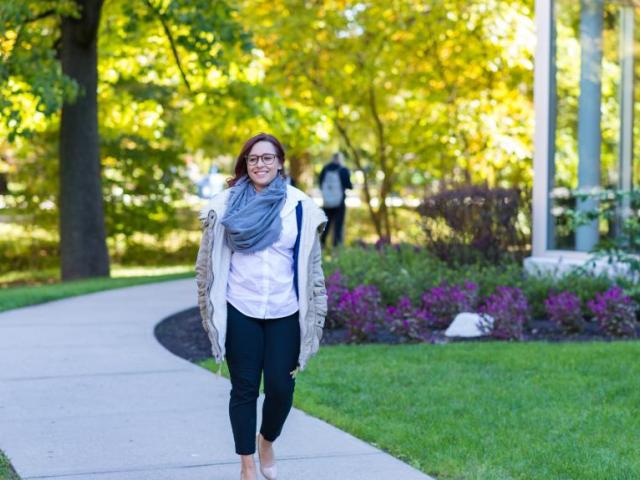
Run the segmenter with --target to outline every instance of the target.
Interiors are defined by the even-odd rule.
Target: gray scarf
[[[282,230],[282,222],[280,213],[286,199],[286,183],[279,173],[272,182],[259,193],[255,191],[253,184],[247,175],[241,177],[231,189],[228,200],[226,210],[221,222],[225,227],[225,236],[229,246],[234,252],[253,253],[266,249],[278,239]]]

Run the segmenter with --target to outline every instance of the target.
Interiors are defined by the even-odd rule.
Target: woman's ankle
[[[243,469],[251,469],[255,470],[256,469],[256,465],[255,460],[253,455],[240,455],[241,461],[241,465]]]
[[[271,447],[273,444],[273,442],[266,439],[262,433],[259,434],[260,438],[260,444],[266,447]]]

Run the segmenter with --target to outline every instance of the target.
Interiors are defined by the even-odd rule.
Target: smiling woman
[[[306,363],[318,350],[327,308],[327,297],[322,269],[319,236],[326,222],[326,216],[306,194],[285,183],[284,176],[285,151],[274,136],[262,133],[246,141],[236,160],[235,176],[228,181],[229,189],[214,196],[201,213],[203,232],[196,267],[200,312],[216,363],[227,359],[232,385],[229,410],[236,451],[242,461],[241,480],[253,480],[257,477],[253,455],[257,447],[261,471],[268,480],[276,479],[277,473],[272,444],[279,436],[292,405],[296,374],[304,369]],[[261,426],[256,439],[256,410],[261,378],[263,374],[265,396]]]

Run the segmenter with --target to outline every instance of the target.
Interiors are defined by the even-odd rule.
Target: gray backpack
[[[338,169],[325,172],[321,189],[323,200],[323,206],[326,208],[335,208],[341,205],[343,198],[343,191],[339,171]]]

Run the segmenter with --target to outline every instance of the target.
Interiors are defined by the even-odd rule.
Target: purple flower
[[[496,338],[503,339],[522,339],[523,328],[529,317],[529,308],[526,297],[520,289],[513,287],[499,286],[493,294],[486,298],[484,304],[480,309],[480,313],[493,317],[493,324],[491,325],[487,322],[482,322],[479,326],[485,332]]]
[[[613,336],[628,337],[636,337],[637,320],[636,313],[638,309],[638,305],[628,296],[624,294],[623,289],[618,286],[614,286],[603,293],[596,293],[596,298],[587,302],[587,305],[602,330],[606,333]]]
[[[382,306],[380,291],[374,286],[370,285],[360,285],[342,295],[337,307],[339,316],[343,321],[349,332],[349,338],[351,342],[364,342],[372,339],[384,318],[384,310]]]
[[[325,326],[328,328],[338,328],[344,326],[344,319],[339,308],[340,299],[349,291],[346,285],[346,281],[338,269],[334,273],[326,278],[326,284],[328,300],[328,309]]]
[[[386,247],[391,245],[391,242],[390,237],[386,236],[381,236],[376,242],[374,246],[377,251],[382,251]]]
[[[547,314],[550,320],[566,331],[572,332],[576,332],[581,330],[584,324],[581,307],[581,303],[579,297],[574,293],[567,291],[556,294],[551,293],[544,303]]]
[[[423,341],[429,337],[429,332],[428,323],[423,311],[414,307],[409,297],[403,296],[399,301],[397,306],[388,306],[385,318],[390,331],[398,336],[405,341]]]
[[[436,287],[430,289],[422,295],[422,307],[423,315],[427,318],[430,328],[441,329],[447,328],[458,313],[466,311],[472,311],[477,301],[478,286],[474,283],[466,280],[463,285],[448,285],[445,281]]]

